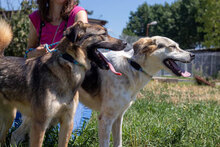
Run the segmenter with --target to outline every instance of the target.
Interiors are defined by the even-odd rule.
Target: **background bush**
[[[5,11],[7,12],[2,11],[2,15],[3,19],[5,19],[11,24],[13,32],[13,39],[11,43],[7,49],[5,51],[5,55],[10,56],[18,56],[23,57],[26,49],[27,47],[27,41],[29,29],[29,20],[28,15],[31,14],[33,9],[37,7],[36,6],[35,2],[30,2],[24,1],[21,4],[21,6],[20,10],[12,11]]]

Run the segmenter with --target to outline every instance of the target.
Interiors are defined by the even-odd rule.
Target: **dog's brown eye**
[[[101,35],[108,35],[108,33],[106,32]]]
[[[175,45],[171,45],[171,46],[168,47],[170,48],[176,48],[176,46]]]

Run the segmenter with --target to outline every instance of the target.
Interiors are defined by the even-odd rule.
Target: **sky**
[[[123,28],[125,28],[127,23],[129,20],[130,13],[131,11],[135,12],[139,6],[146,2],[150,5],[159,4],[163,4],[166,2],[170,4],[174,2],[176,0],[80,0],[80,4],[78,5],[89,11],[93,11],[93,14],[88,16],[89,18],[105,20],[109,22],[104,26],[108,29],[110,35],[114,37],[118,37],[122,32]],[[0,0],[0,6],[6,9],[17,9],[21,0]],[[6,1],[10,1],[7,5]]]
[[[146,2],[150,5],[157,4],[163,4],[166,2],[170,4],[174,2],[176,0],[80,0],[80,5],[78,6],[81,6],[86,9],[90,11],[92,10],[93,12],[93,14],[88,16],[89,18],[102,19],[108,21],[108,22],[105,27],[107,27],[110,35],[114,35],[112,36],[117,37],[120,35],[121,35],[123,28],[125,28],[127,23],[128,23],[130,14],[131,11],[135,12],[139,6]]]

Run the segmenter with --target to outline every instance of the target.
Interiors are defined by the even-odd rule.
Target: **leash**
[[[69,60],[68,61],[73,63],[74,64],[78,65],[84,68],[85,68],[85,66],[77,61],[71,56],[69,54],[65,53],[66,54],[61,54],[61,58],[62,56],[65,60]],[[52,53],[53,52],[57,52],[57,49],[50,50],[52,49],[49,49],[55,45],[59,44],[59,41],[54,43],[47,45],[49,44],[45,44],[44,48],[45,48],[47,52]],[[27,58],[27,54],[31,51],[35,50],[37,48],[29,48],[26,52],[25,50],[25,54],[24,58]]]
[[[149,74],[144,70],[142,70],[144,69],[140,66],[141,65],[136,62],[130,59],[127,59],[128,63],[136,70],[139,71],[152,78],[153,76]]]
[[[45,44],[44,49],[45,47],[46,51],[50,53],[55,52],[58,50],[56,49],[52,50],[49,48],[55,45],[59,44],[59,42],[54,42],[56,43],[49,44],[51,45]]]
[[[56,49],[52,50],[50,48],[55,45],[59,44],[59,42],[56,42],[54,43],[47,45],[49,44],[45,44],[44,49],[45,47],[46,51],[50,53],[58,51]],[[27,58],[27,54],[31,51],[35,50],[37,48],[30,48],[26,51],[25,52],[24,58]]]

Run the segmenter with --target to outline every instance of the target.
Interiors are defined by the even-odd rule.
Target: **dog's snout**
[[[123,50],[123,49],[127,47],[127,42],[126,42],[122,40],[118,40],[120,41],[116,43],[118,44],[117,47],[118,45],[117,51]]]
[[[191,53],[190,54],[191,59],[192,61],[195,57],[195,54]]]

